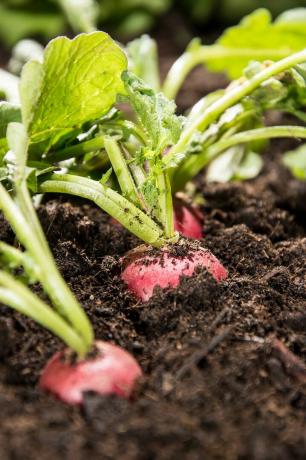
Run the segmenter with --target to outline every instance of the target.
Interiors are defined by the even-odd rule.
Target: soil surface
[[[58,340],[29,320],[5,307],[1,307],[0,326],[0,460],[83,460],[87,459],[132,460],[216,460],[305,460],[306,454],[306,184],[295,181],[277,161],[290,144],[275,142],[267,154],[264,171],[256,180],[241,184],[205,184],[199,177],[198,190],[206,200],[203,209],[205,218],[203,246],[211,250],[230,272],[227,281],[217,284],[205,270],[199,271],[193,278],[183,279],[179,288],[156,293],[149,302],[140,305],[126,290],[120,279],[120,257],[140,243],[121,227],[112,224],[104,213],[89,203],[60,196],[47,196],[38,212],[60,270],[91,318],[97,339],[113,341],[133,353],[144,370],[145,378],[139,385],[133,403],[116,397],[104,398],[87,393],[83,409],[68,407],[37,390],[39,374],[47,359],[62,346]],[[196,88],[189,99],[210,90],[225,81],[197,72],[190,81]],[[15,237],[2,218],[0,224],[0,239],[12,243]],[[181,97],[187,97],[186,88]]]

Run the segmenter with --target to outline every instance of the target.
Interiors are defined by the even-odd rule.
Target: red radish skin
[[[82,405],[84,392],[91,391],[104,396],[114,394],[125,398],[129,398],[133,391],[136,382],[142,375],[142,371],[135,359],[126,351],[119,347],[106,342],[96,341],[95,345],[98,355],[94,358],[90,358],[73,363],[67,359],[67,349],[57,353],[51,358],[44,369],[39,382],[40,388],[53,394],[62,401],[71,405]]]
[[[188,238],[193,239],[200,239],[204,237],[202,228],[204,217],[202,213],[198,208],[179,198],[174,198],[174,228],[182,235]]]
[[[186,256],[173,255],[166,249],[162,249],[159,255],[150,255],[143,252],[137,254],[137,250],[128,255],[122,260],[124,268],[121,277],[126,284],[128,288],[135,296],[143,301],[149,300],[153,294],[154,288],[158,286],[162,288],[175,287],[179,285],[181,276],[192,276],[197,267],[202,267],[207,269],[218,282],[227,278],[228,272],[214,255],[209,250],[199,247],[190,250]]]
[[[175,197],[174,202],[174,229],[182,235],[188,238],[197,240],[203,238],[204,234],[203,233],[202,227],[204,219],[203,213],[195,206],[191,204],[180,198]],[[111,217],[110,222],[112,225],[121,226],[121,224],[115,219]]]

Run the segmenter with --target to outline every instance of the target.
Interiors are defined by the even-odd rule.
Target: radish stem
[[[134,181],[132,176],[130,172],[126,161],[116,140],[108,136],[105,136],[104,139],[105,148],[112,166],[115,173],[124,197],[125,197],[129,200],[136,205],[140,205],[140,201]]]
[[[245,48],[225,48],[219,45],[215,45],[207,46],[203,45],[194,49],[186,50],[185,53],[176,60],[170,69],[163,84],[163,92],[167,98],[174,100],[187,76],[193,69],[199,65],[209,63],[209,61],[218,59],[222,60],[225,58],[236,57],[246,57],[250,60],[276,60],[284,58],[288,56],[288,52],[286,49],[282,50],[260,50]]]
[[[262,83],[275,75],[279,74],[286,70],[306,61],[306,49],[301,51],[272,64],[237,87],[227,92],[216,101],[209,106],[204,113],[199,115],[183,132],[177,144],[170,150],[169,155],[178,153],[184,150],[191,139],[192,135],[197,131],[203,131],[223,113],[227,109],[235,104],[248,95],[261,85]]]
[[[84,356],[88,350],[88,348],[82,337],[59,315],[42,301],[20,282],[15,280],[14,277],[0,270],[0,301],[32,319],[43,326],[48,329],[60,338],[70,347],[77,352],[80,356]]]
[[[79,196],[92,201],[102,209],[141,239],[152,246],[161,247],[165,244],[166,240],[162,236],[162,229],[148,216],[133,204],[118,193],[110,188],[93,180],[78,176],[68,175],[53,174],[50,179],[41,182],[39,189],[41,193],[64,193],[72,195]]]
[[[182,165],[174,175],[172,188],[175,192],[182,189],[186,183],[198,174],[204,167],[225,150],[230,147],[240,144],[247,143],[253,141],[277,138],[297,138],[306,139],[306,128],[297,126],[274,126],[255,129],[234,134],[233,135],[222,139],[210,146],[200,154],[189,157]]]
[[[34,229],[2,185],[0,183],[0,208],[13,229],[19,240],[28,251],[40,268],[39,279],[50,298],[59,311],[76,330],[84,342],[84,348],[90,349],[93,339],[93,334],[91,325],[85,313],[78,303],[59,273],[52,255],[47,243],[42,244],[40,236],[39,240]]]

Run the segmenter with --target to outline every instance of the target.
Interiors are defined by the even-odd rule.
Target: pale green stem
[[[146,180],[146,173],[142,165],[140,165],[136,164],[136,163],[131,155],[129,150],[126,145],[123,148],[123,154],[125,159],[128,164],[129,168],[134,179],[136,185],[139,190]]]
[[[157,187],[159,192],[159,196],[158,200],[159,204],[159,219],[163,226],[166,238],[170,239],[174,238],[175,234],[174,227],[173,208],[171,188],[170,181],[167,172],[163,171],[165,172],[158,174],[156,181],[157,181]]]
[[[188,144],[195,132],[199,131],[203,131],[223,113],[230,107],[237,103],[242,99],[250,94],[265,81],[273,76],[281,73],[289,68],[306,61],[306,49],[300,52],[299,52],[269,66],[248,80],[233,89],[231,89],[216,101],[213,103],[190,124],[183,132],[178,142],[168,153],[168,155],[175,155],[185,150]],[[183,162],[179,168],[183,168],[185,162]],[[188,157],[186,161],[190,159]]]
[[[289,68],[301,63],[306,62],[306,49],[282,60],[272,64],[240,85],[230,90],[208,107],[206,111],[193,121],[186,130],[184,130],[178,142],[171,150],[168,154],[175,152],[180,152],[186,145],[196,131],[203,131],[227,109],[232,106],[251,93],[265,81],[274,76],[281,73]]]
[[[228,148],[238,144],[261,140],[277,138],[291,138],[306,139],[306,128],[298,126],[282,125],[284,126],[278,126],[266,127],[250,130],[232,135],[230,138],[222,139],[213,145],[209,149],[209,155],[214,156],[218,154]]]
[[[28,222],[3,186],[0,183],[0,207],[5,217],[12,227],[18,239],[26,249],[40,268],[40,281],[50,298],[61,314],[65,316],[84,340],[84,344],[89,348],[93,341],[93,333],[91,325],[85,313],[64,281],[58,271],[53,257],[47,243],[42,245],[40,239],[38,241],[35,231]]]
[[[66,343],[69,347],[77,352],[80,356],[84,356],[87,351],[87,347],[83,340],[68,324],[68,323],[42,301],[20,282],[14,279],[14,277],[0,270],[0,302],[8,306],[29,317],[52,332]]]
[[[188,74],[196,67],[202,64],[206,64],[212,61],[220,60],[221,62],[225,59],[236,58],[245,58],[249,60],[257,60],[261,61],[269,59],[270,60],[278,60],[287,57],[289,53],[287,49],[280,50],[237,48],[226,48],[221,45],[213,45],[209,46],[200,46],[200,48],[188,50],[174,62],[167,75],[163,87],[163,92],[166,97],[170,99],[175,99]]]
[[[17,268],[22,266],[27,274],[37,281],[40,276],[40,272],[39,267],[35,264],[33,260],[27,252],[24,252],[1,241],[0,244],[0,258],[6,262],[10,268]]]
[[[53,152],[49,152],[46,156],[46,158],[52,160],[52,163],[60,162],[71,158],[75,158],[90,152],[100,150],[104,148],[104,139],[102,136],[98,136],[88,141],[81,142],[78,144]]]
[[[276,138],[295,138],[306,139],[306,128],[297,126],[275,126],[273,127],[265,127],[238,133],[220,140],[206,149],[201,153],[197,155],[191,156],[177,172],[174,177],[173,184],[174,192],[182,189],[186,183],[194,177],[207,165],[215,158],[225,150],[233,146],[254,141]]]
[[[78,176],[68,175],[53,174],[50,179],[44,181],[40,184],[39,191],[42,193],[63,193],[82,197],[93,202],[128,229],[132,233],[147,243],[154,246],[159,247],[163,246],[165,243],[162,230],[152,219],[130,202],[115,191],[108,187],[93,180]]]
[[[105,148],[114,171],[120,186],[122,192],[125,197],[136,205],[140,205],[141,203],[137,190],[136,186],[120,147],[116,141],[112,138],[108,136],[105,136],[104,139]]]
[[[138,165],[134,160],[131,155],[127,145],[122,146],[122,153],[127,164],[133,178],[142,208],[144,211],[149,212],[151,208],[147,201],[142,193],[138,191],[142,187],[146,180],[146,173],[142,165]]]

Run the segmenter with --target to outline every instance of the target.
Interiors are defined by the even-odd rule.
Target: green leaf
[[[21,114],[20,107],[17,105],[11,104],[7,102],[2,101],[1,103],[0,101],[0,138],[4,138],[6,135],[7,127],[10,122],[21,122]]]
[[[142,192],[147,204],[148,204],[151,210],[152,215],[156,215],[156,212],[157,204],[159,196],[159,192],[158,188],[156,184],[155,178],[151,176],[151,177],[146,178],[144,182],[141,187],[141,192]]]
[[[207,181],[226,182],[232,180],[247,180],[256,177],[260,172],[263,166],[263,160],[259,154],[248,150],[248,147],[244,145],[237,145],[228,149],[214,160],[212,161],[207,170],[206,177]]]
[[[287,166],[295,177],[302,180],[306,180],[306,144],[304,144],[297,149],[286,153],[283,158],[283,162],[285,166]]]
[[[232,78],[237,78],[241,75],[243,70],[252,59],[261,60],[269,59],[276,60],[303,49],[306,47],[306,17],[305,13],[306,9],[301,8],[299,12],[295,16],[295,20],[292,20],[293,12],[288,12],[273,23],[270,12],[265,9],[260,9],[245,17],[237,26],[227,29],[216,43],[216,50],[215,57],[208,60],[207,65],[210,70],[215,71],[225,71]]]
[[[241,180],[246,180],[255,178],[259,174],[263,167],[263,162],[262,158],[258,153],[251,151],[247,151],[235,172],[234,179]]]
[[[206,177],[207,182],[226,182],[231,180],[235,173],[239,165],[242,160],[244,153],[244,145],[238,145],[228,149],[217,158],[213,161],[212,161],[207,170]]]
[[[175,114],[176,106],[174,102],[164,97],[162,93],[155,93],[153,89],[142,80],[135,75],[129,72],[124,72],[123,76],[123,80],[128,97],[131,104],[136,113],[139,122],[142,128],[148,136],[148,142],[147,147],[155,153],[160,154],[166,148],[176,143],[180,136],[185,118]]]
[[[0,104],[0,164],[1,166],[4,155],[8,152],[8,146],[6,138],[6,134],[9,123],[14,122],[21,122],[21,114],[20,107],[16,105],[11,104],[7,102],[2,101]]]
[[[253,108],[262,112],[271,109],[286,112],[294,115],[304,121],[306,121],[305,106],[306,108],[306,79],[303,73],[303,67],[299,66],[299,67],[288,70],[281,75],[269,79],[253,92],[245,101],[247,106],[253,105]],[[248,77],[255,74],[263,69],[264,64],[253,62],[246,70],[245,72]]]
[[[39,103],[40,93],[43,82],[44,76],[43,67],[40,62],[31,60],[24,66],[22,72],[20,85],[20,89],[22,117],[23,122],[27,129],[29,129],[31,123],[35,116],[35,110]]]
[[[212,124],[203,132],[196,131],[193,135],[186,149],[182,152],[183,158],[192,155],[199,154],[207,149],[211,145],[221,138],[227,132],[237,131],[239,128],[243,128],[249,121],[249,116],[244,121],[245,113],[250,110],[248,107],[244,107],[244,105],[239,103],[229,108],[220,116],[219,120]],[[257,121],[251,114],[252,122]],[[199,106],[199,113],[201,113],[201,106]],[[243,124],[241,127],[241,118]],[[194,116],[196,115],[197,111],[195,111]]]
[[[28,145],[28,138],[24,124],[13,122],[8,125],[7,134],[7,139],[9,146],[10,150],[14,153],[15,157],[16,164],[15,177],[15,182],[20,183],[26,179],[26,168]]]
[[[154,91],[160,91],[160,81],[158,59],[158,53],[156,41],[147,35],[143,35],[127,44],[127,51],[129,59],[129,70],[144,81],[151,86]]]
[[[0,68],[0,99],[4,99],[11,103],[18,104],[19,102],[19,93],[18,89],[19,81],[18,77]]]
[[[43,64],[33,61],[28,62],[24,67],[21,78],[21,94],[23,121],[27,128],[31,143],[44,143],[44,149],[47,150],[61,138],[81,128],[84,123],[100,118],[112,107],[116,100],[118,94],[124,91],[121,75],[128,65],[125,55],[116,43],[105,32],[94,32],[89,34],[82,34],[71,40],[65,37],[58,38],[50,42],[45,51]]]

